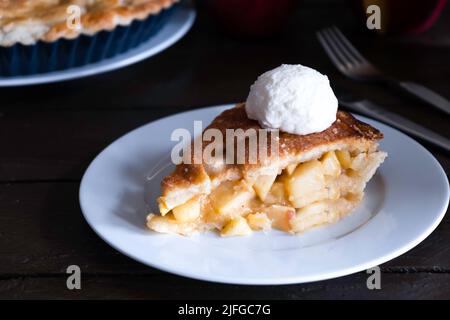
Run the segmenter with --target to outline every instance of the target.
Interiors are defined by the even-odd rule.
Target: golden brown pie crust
[[[6,46],[15,44],[13,39],[4,36],[8,33],[14,32],[14,29],[22,28],[28,23],[32,23],[29,28],[31,29],[40,26],[45,30],[36,41],[41,40],[49,42],[62,38],[74,38],[81,34],[86,34],[91,35],[102,30],[110,30],[119,25],[127,25],[136,19],[141,20],[146,18],[150,15],[159,13],[162,9],[167,8],[179,0],[129,0],[125,1],[119,0],[0,0],[0,44]],[[69,28],[67,24],[67,8],[71,5],[76,5],[80,7],[82,11],[81,20],[81,28],[77,30]]]

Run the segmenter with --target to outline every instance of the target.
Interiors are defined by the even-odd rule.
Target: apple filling
[[[201,194],[174,208],[163,216],[150,214],[146,220],[149,228],[159,232],[189,235],[197,231],[212,230],[219,230],[222,236],[230,236],[247,235],[253,231],[273,228],[292,233],[300,233],[313,227],[335,222],[349,213],[361,201],[366,184],[385,157],[385,153],[377,151],[352,153],[346,150],[328,151],[319,158],[297,164],[289,164],[277,174],[259,176],[250,183],[244,179],[223,181],[208,194]]]

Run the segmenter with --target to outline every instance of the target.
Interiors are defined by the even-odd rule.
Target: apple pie
[[[18,43],[29,45],[35,44],[39,40],[50,42],[63,38],[72,39],[82,34],[91,35],[103,30],[111,30],[120,25],[128,25],[135,20],[142,20],[151,15],[157,14],[162,10],[175,4],[179,0],[129,0],[125,1],[117,0],[20,0],[12,1],[8,0],[0,0],[0,46],[8,47]],[[70,15],[80,13],[80,28],[70,27]],[[77,7],[76,11],[70,10]]]
[[[209,230],[216,230],[223,236],[232,236],[245,235],[257,230],[266,230],[274,228],[291,233],[300,233],[314,227],[335,222],[350,213],[362,200],[366,184],[387,156],[385,152],[378,150],[378,142],[383,136],[381,132],[369,125],[357,120],[349,113],[338,110],[335,122],[325,131],[304,135],[298,135],[280,132],[277,138],[278,151],[275,157],[270,155],[263,160],[257,159],[257,164],[227,164],[223,162],[198,164],[179,164],[174,171],[163,179],[161,184],[162,194],[157,200],[159,207],[159,214],[149,214],[147,218],[147,227],[158,232],[188,235]],[[213,128],[223,132],[227,129],[262,129],[257,121],[249,119],[245,111],[245,105],[241,103],[219,115],[206,129]],[[206,147],[208,143],[203,142],[202,147]]]

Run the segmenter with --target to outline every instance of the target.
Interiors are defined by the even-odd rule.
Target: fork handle
[[[450,115],[450,101],[445,98],[437,93],[426,87],[417,83],[411,82],[400,82],[396,84],[401,88],[406,91],[410,94],[429,104],[442,111]]]
[[[415,137],[441,148],[450,154],[450,139],[438,134],[403,117],[388,111],[372,102],[367,100],[361,100],[363,101],[354,102],[351,106],[345,103],[342,103],[343,106],[347,106],[350,110],[372,118],[390,125]]]

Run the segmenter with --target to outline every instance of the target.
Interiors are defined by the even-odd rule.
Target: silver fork
[[[333,63],[341,73],[350,78],[359,81],[380,83],[403,89],[411,95],[418,98],[423,101],[444,112],[450,115],[450,101],[433,91],[422,85],[412,82],[397,81],[385,75],[365,58],[362,55],[350,42],[337,27],[333,27],[320,30],[316,33],[318,40]]]
[[[440,148],[450,154],[450,139],[440,135],[433,131],[417,124],[403,117],[391,112],[369,100],[356,98],[342,91],[338,91],[338,96],[339,104],[349,110],[385,123],[423,141]]]

